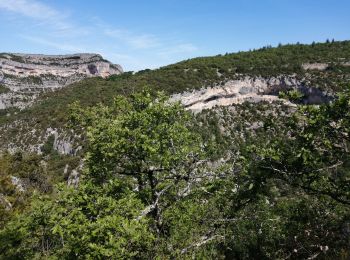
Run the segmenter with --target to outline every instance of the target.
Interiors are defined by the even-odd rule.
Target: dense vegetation
[[[350,259],[350,90],[348,84],[350,77],[350,41],[307,45],[288,45],[220,56],[193,59],[152,71],[150,70],[113,76],[108,79],[92,78],[55,92],[44,94],[39,103],[23,111],[14,110],[2,111],[0,118],[1,142],[12,142],[16,139],[26,144],[38,142],[32,135],[34,128],[44,142],[39,154],[24,152],[0,154],[0,259],[194,259]],[[282,103],[246,103],[204,111],[195,115],[185,111],[180,105],[168,103],[167,95],[185,90],[216,84],[247,75],[269,77],[294,74],[308,86],[314,86],[332,91],[336,97],[330,104],[292,107]],[[77,155],[61,155],[54,149],[55,135],[50,135],[43,139],[47,127],[65,129],[68,134],[74,133],[83,148]],[[301,93],[288,89],[279,95],[297,103],[302,98]],[[301,66],[307,63],[328,63],[326,70],[306,70]],[[72,170],[81,168],[79,182],[67,183]]]
[[[247,144],[228,149],[226,159],[219,164],[215,164],[210,155],[216,142],[206,142],[199,132],[191,129],[194,123],[192,116],[177,104],[169,105],[164,95],[153,97],[147,92],[132,95],[130,99],[118,97],[112,107],[100,106],[86,110],[75,104],[72,116],[72,125],[79,125],[86,129],[89,142],[85,171],[79,187],[75,188],[58,185],[51,195],[35,195],[30,205],[20,214],[11,218],[0,232],[0,252],[4,258],[140,258],[202,258],[273,259],[321,257],[329,259],[349,257],[350,182],[349,167],[350,160],[348,135],[350,130],[350,91],[346,91],[334,103],[317,107],[303,107],[296,111],[282,127],[270,121],[263,122],[263,139],[257,135],[248,137]],[[276,133],[272,139],[270,133]]]
[[[350,67],[348,63],[350,59],[350,41],[318,43],[308,45],[301,44],[291,45],[282,45],[276,48],[266,47],[259,50],[192,59],[155,70],[146,70],[135,73],[129,72],[116,76],[112,76],[107,80],[100,78],[88,79],[52,93],[43,94],[40,102],[32,107],[18,113],[0,113],[0,126],[18,120],[23,120],[24,124],[29,124],[29,128],[45,129],[49,127],[62,127],[67,121],[67,106],[77,100],[84,106],[96,105],[101,102],[111,104],[115,95],[128,95],[146,86],[152,87],[155,91],[160,90],[170,94],[222,83],[230,79],[234,79],[246,76],[269,77],[288,75],[294,75],[308,86],[319,87],[333,92],[341,90],[346,83],[350,81]],[[305,70],[301,65],[309,63],[326,63],[330,65],[324,70]],[[13,136],[17,129],[11,129]],[[11,135],[11,133],[4,133],[4,135]]]
[[[0,94],[4,94],[9,92],[9,89],[4,86],[1,84],[0,85]]]

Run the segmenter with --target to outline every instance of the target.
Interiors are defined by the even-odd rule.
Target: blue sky
[[[85,52],[99,53],[112,62],[121,64],[125,70],[136,70],[158,67],[193,57],[215,55],[222,53],[258,48],[269,44],[274,46],[280,43],[309,43],[328,39],[343,40],[350,39],[350,0],[123,0],[92,0],[0,0],[0,52],[59,54]]]

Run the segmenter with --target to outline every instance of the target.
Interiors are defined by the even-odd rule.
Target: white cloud
[[[17,35],[26,41],[45,46],[64,52],[74,53],[81,52],[92,52],[102,54],[106,59],[110,59],[115,61],[128,69],[135,70],[139,70],[147,68],[155,68],[170,63],[198,50],[193,44],[180,42],[173,39],[167,39],[158,35],[147,33],[138,33],[132,30],[127,29],[113,28],[112,25],[106,23],[98,17],[91,17],[88,22],[82,23],[74,19],[74,16],[60,10],[39,0],[0,0],[0,14],[9,14],[8,18],[12,18],[11,22],[19,21],[21,25],[25,23],[38,27],[28,32],[27,28],[18,27]],[[87,23],[89,27],[85,26]]]
[[[128,44],[132,47],[138,49],[146,49],[151,48],[158,47],[160,44],[159,40],[154,35],[148,34],[137,35],[128,31],[124,30],[116,29],[108,29],[106,28],[102,31],[104,31],[105,35],[118,39]]]
[[[105,26],[100,23],[99,25],[104,33],[104,34],[108,36],[119,40],[127,44],[133,48],[138,49],[154,49],[156,55],[160,56],[160,57],[165,59],[177,54],[192,53],[198,50],[196,46],[190,43],[184,43],[172,45],[167,44],[154,35],[150,34],[145,34],[137,35],[129,31],[117,29],[111,29]]]
[[[49,6],[37,1],[29,0],[0,0],[0,9],[2,9],[10,12],[19,14],[26,17],[34,19],[41,23],[49,24],[54,27],[58,30],[63,31],[72,29],[72,25],[67,21],[67,16],[63,14],[57,10]]]

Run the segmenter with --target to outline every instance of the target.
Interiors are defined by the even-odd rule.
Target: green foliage
[[[24,132],[28,132],[34,128],[43,131],[50,127],[55,128],[64,128],[69,116],[66,112],[67,106],[78,100],[83,107],[92,106],[102,103],[106,105],[113,105],[113,96],[120,95],[128,96],[134,92],[138,92],[145,86],[154,86],[155,91],[163,91],[168,94],[178,93],[187,90],[199,89],[204,86],[222,84],[228,80],[240,78],[246,76],[260,76],[267,77],[290,75],[295,74],[297,79],[301,80],[308,86],[312,86],[331,92],[341,91],[344,83],[350,82],[350,67],[342,64],[350,59],[350,41],[328,43],[317,43],[313,45],[285,45],[274,48],[264,48],[257,50],[210,57],[203,57],[188,60],[154,70],[148,70],[136,73],[129,72],[119,75],[113,75],[109,79],[91,78],[56,91],[44,94],[39,98],[40,102],[25,110],[15,113],[0,115],[0,125],[17,121],[21,121],[25,129],[19,129],[15,127],[0,129],[0,134],[10,142],[16,143],[16,137]],[[303,70],[302,65],[306,63],[326,63],[330,66],[325,70]]]
[[[44,192],[48,192],[51,189],[51,185],[47,177],[43,168],[40,164],[40,157],[35,155],[23,156],[20,152],[13,155],[6,153],[0,156],[0,213],[2,216],[0,223],[1,228],[15,212],[23,210],[27,203],[33,190],[37,189]],[[16,185],[13,181],[15,177],[19,181]]]
[[[73,113],[73,123],[80,120],[85,128],[87,126],[87,134],[89,141],[89,150],[86,163],[89,167],[90,173],[95,179],[105,180],[117,173],[129,175],[137,175],[147,174],[151,171],[169,172],[175,169],[178,165],[190,160],[189,154],[199,152],[198,144],[200,143],[199,137],[190,132],[187,128],[190,122],[190,117],[179,104],[166,104],[167,98],[162,94],[158,94],[156,99],[147,92],[144,91],[140,94],[134,94],[128,99],[121,96],[117,97],[115,101],[115,106],[111,108],[99,106],[85,112],[85,117],[81,118],[84,113],[79,109]],[[145,177],[139,176],[141,179]]]
[[[143,205],[131,192],[131,187],[125,183],[120,183],[115,180],[99,188],[88,182],[80,186],[78,190],[60,187],[57,196],[53,199],[42,197],[35,199],[30,211],[20,216],[6,226],[0,233],[0,250],[3,258],[32,259],[52,258],[57,259],[83,259],[102,258],[125,259],[146,257],[145,252],[151,252],[154,238],[147,228],[146,220],[139,221],[135,219]]]
[[[71,107],[70,121],[76,132],[88,138],[84,141],[87,151],[84,170],[77,189],[68,188],[61,184],[51,193],[46,192],[44,180],[55,179],[54,184],[63,180],[59,172],[67,163],[70,169],[76,169],[79,158],[61,156],[51,150],[52,137],[45,143],[45,156],[6,155],[0,159],[0,192],[13,205],[21,198],[10,176],[17,176],[27,181],[35,197],[11,212],[4,208],[0,213],[5,216],[0,233],[0,254],[3,259],[36,259],[106,258],[125,259],[129,258],[188,259],[305,259],[310,258],[333,259],[349,259],[350,182],[349,169],[350,91],[346,90],[332,103],[319,106],[289,107],[279,103],[242,104],[225,108],[218,108],[198,114],[195,119],[178,104],[171,104],[163,93],[154,94],[139,90],[147,83],[158,83],[153,90],[162,89],[169,93],[233,78],[236,72],[267,76],[298,72],[304,76],[301,64],[305,62],[335,62],[325,71],[307,71],[318,79],[331,75],[331,81],[341,75],[345,79],[348,73],[339,62],[340,58],[349,58],[349,42],[271,47],[255,51],[186,61],[157,70],[113,76],[107,80],[91,79],[60,92],[52,93],[58,100],[48,98],[17,116],[31,125],[31,121],[23,115],[38,112],[33,124],[44,126],[53,122],[58,128],[68,121],[67,106],[77,100]],[[298,91],[288,91],[285,95],[295,102],[303,98]],[[333,82],[325,82],[331,88],[337,90],[344,87]],[[112,100],[114,93],[125,94]],[[48,161],[46,167],[41,163],[43,159]]]
[[[10,89],[1,84],[0,85],[0,94],[5,94],[9,92],[10,90]]]
[[[110,108],[101,106],[84,111],[78,108],[73,109],[73,123],[80,121],[82,125],[87,128],[87,134],[89,141],[89,150],[86,160],[89,177],[101,185],[108,180],[122,176],[135,179],[140,198],[145,203],[150,205],[149,213],[153,215],[154,226],[157,233],[165,232],[161,214],[163,205],[171,202],[161,200],[161,198],[172,195],[186,184],[186,180],[191,178],[192,164],[199,160],[199,156],[201,152],[201,141],[199,136],[191,132],[188,128],[191,122],[190,114],[184,111],[180,104],[170,104],[165,94],[159,93],[154,98],[147,90],[137,94],[131,95],[130,99],[120,96],[115,99],[115,105]]]
[[[152,256],[155,251],[169,250],[162,241],[168,232],[167,215],[162,213],[176,202],[175,198],[180,190],[186,189],[187,183],[201,149],[199,137],[188,130],[187,126],[190,122],[190,115],[178,104],[169,104],[163,93],[154,98],[147,92],[133,95],[129,100],[121,96],[116,99],[115,106],[110,108],[101,106],[83,111],[77,106],[73,106],[72,120],[87,128],[89,140],[89,151],[86,161],[87,168],[82,182],[77,190],[59,188],[55,197],[46,199],[41,198],[35,199],[30,210],[7,224],[0,234],[1,250],[6,257],[29,258],[35,257],[82,258],[99,258],[112,257],[118,259],[123,258]],[[165,246],[154,247],[155,241]]]
[[[288,100],[294,103],[301,103],[304,97],[304,94],[299,91],[300,90],[294,89],[286,92],[282,91],[279,94],[279,98],[287,99]]]
[[[50,154],[54,152],[54,146],[53,148],[54,144],[55,137],[54,135],[50,135],[44,145],[42,146],[41,151],[42,153],[46,155]]]
[[[249,158],[249,171],[254,181],[259,180],[254,186],[263,184],[263,194],[269,202],[273,201],[273,209],[268,209],[269,213],[275,214],[275,210],[282,206],[281,211],[277,211],[277,220],[282,218],[285,222],[281,224],[283,228],[283,246],[273,245],[283,255],[273,256],[278,258],[287,256],[291,254],[298,258],[306,258],[312,255],[324,255],[330,258],[346,258],[349,254],[348,246],[350,242],[348,234],[343,228],[349,224],[350,208],[349,143],[348,139],[350,122],[349,117],[350,93],[348,89],[333,103],[316,107],[310,106],[301,108],[291,118],[284,129],[279,127],[279,136],[275,136],[272,142],[263,142],[258,146],[251,147]],[[280,225],[277,221],[276,226],[272,226],[275,230]],[[267,253],[267,249],[263,249],[263,253]]]
[[[326,195],[342,203],[350,205],[350,177],[348,169],[350,161],[349,150],[349,143],[348,139],[350,127],[350,93],[348,89],[333,103],[329,105],[323,105],[319,107],[302,107],[299,112],[295,114],[288,130],[291,136],[290,138],[281,140],[276,140],[272,147],[263,151],[262,156],[267,158],[267,164],[266,168],[272,170],[272,173],[278,174],[292,184],[305,189],[312,193],[320,195]],[[270,153],[274,153],[273,157]]]
[[[19,56],[12,54],[6,54],[9,55],[11,60],[22,63],[26,62],[24,60],[21,56]]]
[[[0,168],[2,175],[6,178],[13,176],[20,178],[25,186],[29,188],[35,187],[42,191],[48,191],[51,189],[51,185],[49,183],[48,177],[46,174],[45,167],[41,163],[42,158],[38,155],[34,154],[23,154],[20,152],[18,152],[13,155],[5,154],[0,157],[1,161]]]
[[[88,153],[86,157],[86,167],[79,186],[75,189],[59,186],[50,197],[37,196],[23,214],[12,217],[0,232],[0,252],[4,258],[161,258],[190,259],[194,258],[237,259],[283,259],[288,258],[303,259],[317,256],[326,259],[346,259],[349,255],[348,220],[350,216],[349,199],[349,143],[345,137],[349,135],[349,92],[345,92],[335,101],[329,105],[302,107],[291,115],[290,110],[282,105],[259,104],[258,109],[252,104],[243,104],[230,109],[217,109],[197,116],[197,123],[177,104],[170,104],[163,94],[152,95],[145,91],[128,97],[117,97],[112,107],[100,105],[93,108],[85,109],[76,104],[72,106],[72,124],[87,131],[88,143]],[[201,139],[196,132],[198,122],[203,128]],[[7,181],[7,194],[11,195],[13,188]],[[215,149],[223,149],[220,156],[214,154]],[[224,125],[227,132],[218,131]],[[204,156],[214,160],[210,161],[202,160]]]
[[[20,56],[14,54],[6,53],[0,53],[0,58],[13,60],[14,61],[18,62],[23,63],[25,62],[23,58]]]
[[[0,155],[0,214],[2,217],[0,221],[0,227],[4,226],[9,219],[14,215],[25,210],[28,204],[30,204],[33,193],[46,194],[51,194],[53,187],[53,185],[66,179],[69,176],[64,176],[63,170],[67,165],[69,170],[77,168],[79,163],[79,158],[59,155],[57,153],[53,153],[48,156],[18,152],[14,154],[5,153]]]

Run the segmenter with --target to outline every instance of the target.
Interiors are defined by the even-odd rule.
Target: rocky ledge
[[[121,66],[103,59],[101,55],[95,54],[52,55],[13,54],[11,53],[0,53],[0,109],[5,109],[11,107],[23,108],[32,104],[39,94],[45,91],[51,91],[81,80],[90,77],[106,77],[117,74],[121,74],[123,71]]]
[[[171,101],[175,102],[180,101],[185,108],[194,112],[199,112],[205,109],[211,109],[217,106],[229,106],[246,102],[252,102],[254,103],[263,101],[270,102],[279,101],[289,105],[294,106],[294,104],[287,100],[279,98],[280,92],[292,90],[297,90],[303,95],[303,99],[300,101],[304,104],[319,104],[330,101],[332,97],[330,94],[313,87],[307,86],[302,82],[292,76],[283,76],[267,78],[259,77],[251,77],[247,76],[236,80],[228,80],[225,84],[213,87],[209,87],[177,94],[176,94],[171,97]]]

